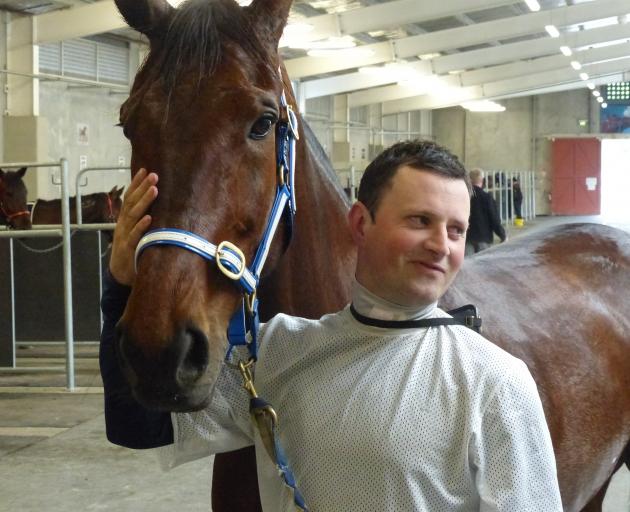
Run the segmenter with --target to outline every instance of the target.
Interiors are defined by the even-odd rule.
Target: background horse
[[[291,0],[254,0],[249,7],[239,8],[233,0],[190,0],[175,11],[165,0],[115,0],[127,23],[149,37],[151,50],[136,78],[129,98],[121,109],[121,122],[132,146],[132,173],[143,167],[159,173],[159,195],[152,208],[152,228],[177,228],[195,233],[215,244],[228,240],[240,247],[250,262],[262,237],[277,187],[276,148],[273,125],[285,114],[280,101],[283,88],[291,105],[296,106],[286,73],[279,75],[277,45],[290,8]],[[511,259],[508,271],[500,270],[491,293],[506,297],[505,287],[529,279],[526,273],[533,269],[546,278],[533,287],[511,291],[519,307],[503,312],[503,316],[520,315],[521,322],[500,325],[515,329],[531,320],[527,342],[501,345],[535,366],[534,370],[553,433],[565,510],[579,511],[605,484],[611,473],[610,463],[598,463],[607,458],[619,457],[630,430],[627,423],[628,402],[612,399],[612,392],[627,397],[628,377],[612,366],[609,350],[593,341],[593,334],[615,336],[611,349],[618,361],[627,360],[628,348],[621,335],[628,321],[609,305],[615,284],[623,294],[629,286],[627,253],[612,251],[618,245],[611,236],[597,236],[594,228],[577,242],[544,238],[535,243],[531,264],[525,265],[526,257]],[[137,400],[147,405],[166,410],[193,410],[204,406],[225,356],[227,323],[242,300],[239,290],[212,264],[192,253],[170,245],[144,251],[139,259],[134,286],[119,326],[119,355]],[[334,174],[311,132],[301,120],[296,162],[297,211],[292,239],[285,228],[277,233],[259,289],[263,321],[278,311],[314,318],[343,307],[348,300],[355,255],[346,222],[347,202]],[[261,510],[256,489],[253,449],[215,458],[212,509],[217,512]],[[588,315],[598,323],[583,324],[584,302],[565,299],[561,323],[538,308],[549,287],[592,296],[599,287],[606,298],[589,304]],[[626,275],[606,285],[594,275],[578,273],[579,255],[568,270],[554,274],[561,264],[560,251],[582,248],[590,269],[613,273],[609,266],[617,264]],[[576,361],[586,354],[597,355],[603,377],[593,381],[587,361]],[[490,286],[484,284],[473,297],[485,313]],[[485,254],[469,265],[461,280],[484,269]],[[553,375],[582,376],[556,390]],[[585,430],[586,424],[596,424],[597,442]],[[501,315],[486,316],[486,326]],[[574,402],[576,396],[585,402],[578,407]],[[592,405],[603,396],[603,405]],[[534,269],[535,262],[548,269]],[[618,379],[611,389],[609,379]]]
[[[23,167],[16,171],[5,171],[0,168],[0,223],[14,229],[31,229],[31,224],[30,215],[27,205],[27,190],[23,180],[27,168]]]
[[[88,194],[81,197],[82,219],[82,223],[115,223],[118,217],[122,203],[121,197],[125,187],[119,188],[115,187],[108,193],[103,192]],[[34,205],[32,211],[32,223],[37,225],[46,224],[61,224],[62,219],[60,199],[50,200],[44,200],[38,199]],[[69,201],[70,207],[70,219],[71,223],[76,223],[77,214],[76,211],[76,197],[71,197]]]

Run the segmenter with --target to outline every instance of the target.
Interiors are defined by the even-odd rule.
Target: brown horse
[[[0,168],[0,223],[14,229],[31,229],[31,224],[30,215],[27,205],[27,190],[23,180],[27,168],[23,167],[16,171],[5,171]]]
[[[149,37],[151,50],[121,111],[121,121],[132,146],[132,173],[145,166],[160,175],[160,193],[152,209],[153,228],[174,228],[194,233],[215,244],[227,240],[241,248],[248,264],[253,258],[264,231],[278,185],[276,150],[281,138],[272,125],[287,117],[281,101],[283,89],[290,105],[296,106],[285,72],[278,73],[277,44],[290,8],[291,0],[254,0],[248,8],[239,8],[233,0],[190,0],[175,11],[165,0],[115,0],[128,23]],[[628,342],[621,337],[629,322],[620,312],[628,298],[612,297],[616,284],[621,295],[628,289],[628,244],[590,227],[590,235],[574,231],[574,243],[559,233],[531,241],[533,252],[515,242],[525,256],[511,260],[510,272],[499,270],[491,286],[480,286],[470,300],[463,292],[456,305],[474,299],[486,316],[486,323],[516,330],[500,344],[531,364],[542,395],[554,439],[565,510],[598,510],[596,501],[612,471],[628,441]],[[199,409],[208,400],[226,351],[228,323],[243,299],[240,290],[213,264],[180,247],[150,247],[139,256],[135,283],[119,327],[121,360],[136,397],[147,406],[176,411]],[[346,225],[347,201],[316,140],[300,119],[296,159],[297,211],[291,233],[288,213],[273,242],[259,289],[263,320],[280,311],[313,318],[342,307],[347,301],[355,257]],[[253,449],[216,457],[212,505],[215,512],[261,510],[256,490]],[[538,309],[550,287],[572,293],[557,321],[552,312]],[[491,267],[489,257],[512,249],[507,245],[480,256],[467,265],[462,278]],[[494,297],[521,297],[517,307],[496,309],[488,315],[490,289]],[[529,271],[542,278],[536,286],[507,291],[513,283],[527,281]],[[594,382],[588,377],[593,365],[606,374]],[[555,390],[556,375],[574,379]],[[518,344],[508,341],[522,339],[525,324],[532,338]],[[579,251],[573,259],[560,257],[561,250]],[[577,301],[600,291],[601,301]],[[507,316],[523,319],[508,325]],[[494,338],[504,331],[487,329]],[[614,337],[609,348],[602,342]],[[599,262],[597,273],[588,273]],[[569,266],[559,271],[562,260]]]
[[[467,261],[454,283],[440,303],[447,309],[466,303],[477,304],[483,319],[483,334],[499,346],[526,362],[538,386],[553,441],[564,511],[600,511],[605,492],[612,475],[624,462],[630,465],[630,234],[606,226],[594,224],[565,224],[523,237],[481,253]]]
[[[121,197],[125,187],[118,188],[114,186],[109,193],[102,192],[89,194],[81,197],[82,218],[82,222],[87,224],[92,223],[115,223],[118,217],[122,203]],[[32,222],[34,225],[51,224],[62,224],[61,202],[59,199],[51,200],[44,200],[38,199],[33,207],[32,214]],[[77,220],[76,203],[76,198],[71,196],[69,201],[70,209],[70,222],[75,224]]]

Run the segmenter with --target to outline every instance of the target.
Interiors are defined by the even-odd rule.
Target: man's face
[[[384,191],[373,221],[364,205],[358,203],[353,206],[349,217],[354,239],[358,246],[357,280],[370,291],[391,302],[407,306],[424,306],[436,301],[445,292],[463,263],[465,248],[465,235],[468,224],[470,201],[468,190],[463,180],[446,178],[433,173],[403,166],[394,175],[390,189]]]

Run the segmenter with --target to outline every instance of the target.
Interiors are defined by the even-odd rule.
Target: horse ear
[[[254,0],[247,9],[252,13],[253,19],[257,20],[257,25],[262,26],[266,25],[270,38],[270,42],[276,50],[287,21],[291,6],[293,0]]]
[[[108,194],[110,197],[114,197],[117,191],[117,186],[114,186],[108,193]]]
[[[24,177],[26,170],[27,172],[27,167],[21,167],[17,172],[18,175],[22,178]]]
[[[122,187],[118,190],[116,194],[118,198],[119,197],[122,197],[125,187],[124,185],[123,187]]]
[[[5,172],[1,167],[0,170],[0,180],[2,177],[5,173]]]
[[[175,10],[166,0],[115,0],[116,6],[126,21],[131,27],[144,34],[150,39],[159,38],[166,32],[171,18]]]

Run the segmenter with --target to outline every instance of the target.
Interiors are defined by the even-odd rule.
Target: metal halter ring
[[[216,253],[216,262],[219,269],[225,276],[232,280],[239,280],[244,274],[246,267],[246,260],[243,252],[239,248],[229,241],[223,241],[217,246]],[[239,272],[234,272],[225,266],[221,260],[222,253],[226,248],[240,258],[241,266]]]

